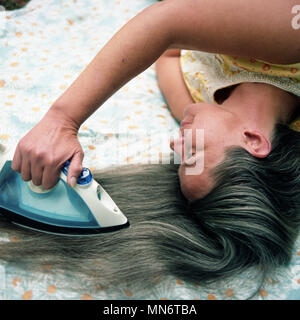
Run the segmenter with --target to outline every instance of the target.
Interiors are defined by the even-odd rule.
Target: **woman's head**
[[[287,265],[290,260],[294,243],[298,234],[300,222],[300,133],[292,130],[288,126],[279,124],[275,127],[272,142],[272,149],[268,156],[263,158],[254,157],[242,147],[234,147],[227,150],[223,162],[217,166],[213,174],[215,185],[211,191],[204,197],[190,202],[191,213],[200,221],[223,248],[224,256],[224,271],[235,266],[261,264],[270,269],[279,265]],[[232,253],[226,257],[226,252]]]
[[[179,175],[182,191],[187,199],[192,200],[203,197],[211,191],[215,184],[213,172],[218,165],[224,161],[227,150],[233,147],[241,147],[254,157],[259,159],[268,157],[272,148],[272,139],[275,127],[277,123],[288,124],[299,111],[300,98],[275,86],[263,83],[247,82],[215,91],[214,96],[216,103],[196,103],[188,105],[185,109],[181,123],[181,137],[171,142],[171,148],[182,157],[182,163],[179,169]],[[196,144],[197,140],[201,140],[201,135],[205,136],[201,144]],[[198,170],[190,170],[194,168]]]
[[[179,168],[179,174],[182,191],[188,199],[193,200],[204,196],[214,187],[214,181],[212,175],[214,168],[224,160],[225,153],[227,149],[234,146],[243,148],[255,157],[262,158],[267,156],[271,149],[271,145],[270,140],[272,133],[269,127],[260,128],[255,124],[248,122],[247,115],[242,118],[240,114],[233,111],[220,105],[205,103],[198,103],[187,106],[184,112],[184,116],[181,123],[180,138],[171,142],[171,148],[181,156],[181,165]],[[201,170],[190,170],[197,167],[202,160],[203,165]],[[200,140],[203,133],[204,139]]]

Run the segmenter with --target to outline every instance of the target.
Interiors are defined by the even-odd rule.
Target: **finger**
[[[43,170],[45,169],[41,166],[36,164],[36,165],[31,164],[31,171],[32,181],[34,185],[39,186],[42,184]]]
[[[31,179],[31,166],[30,162],[27,158],[23,158],[25,159],[22,159],[21,170],[21,176],[24,181],[30,181]]]
[[[50,189],[56,185],[58,181],[60,176],[61,170],[56,168],[52,166],[45,166],[43,170],[42,180],[41,183],[43,188],[46,189]]]
[[[71,187],[74,187],[76,183],[77,178],[80,174],[83,168],[82,167],[82,163],[84,155],[82,151],[78,151],[78,152],[74,154],[70,162],[69,168],[68,171],[68,175],[67,179],[68,183]]]
[[[14,154],[13,159],[11,166],[11,167],[14,171],[21,172],[21,166],[22,160],[21,153],[18,147],[17,147]]]

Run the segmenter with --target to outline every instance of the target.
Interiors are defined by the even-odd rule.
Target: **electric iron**
[[[129,226],[129,222],[102,186],[93,179],[92,174],[88,168],[84,168],[77,180],[77,183],[74,188],[68,186],[67,181],[67,176],[69,161],[66,162],[62,168],[60,178],[57,184],[52,189],[46,190],[39,186],[35,186],[32,181],[26,182],[22,179],[19,173],[11,169],[12,155],[4,145],[0,144],[0,214],[5,215],[6,219],[15,224],[38,231],[63,235],[96,235],[101,233],[114,231]]]

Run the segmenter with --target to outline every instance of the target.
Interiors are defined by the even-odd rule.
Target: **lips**
[[[170,146],[177,154],[181,156],[181,163],[184,164],[188,165],[192,165],[196,162],[197,158],[195,154],[192,154],[188,152],[184,152],[187,151],[184,147],[185,143],[185,139],[184,135],[181,135],[180,137],[171,141]],[[186,155],[185,157],[185,153],[187,153]]]
[[[175,152],[180,155],[184,154],[183,153],[184,141],[184,136],[180,136],[180,137],[175,139],[171,141],[171,147],[174,151]]]
[[[181,156],[181,163],[191,164],[195,162],[195,159],[193,155],[189,154],[188,155],[188,160],[185,160],[185,155],[183,154],[188,153],[184,146],[185,144],[185,139],[188,138],[190,139],[191,129],[186,131],[187,136],[185,138],[185,134],[184,134],[185,129],[189,129],[192,124],[192,121],[183,120],[180,124],[180,135],[178,138],[171,141],[170,144],[171,149],[179,155]]]

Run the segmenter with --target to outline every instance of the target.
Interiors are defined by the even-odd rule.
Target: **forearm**
[[[241,0],[169,0],[169,19],[173,21],[172,30],[173,38],[171,48],[178,48],[237,56],[249,58],[251,57],[275,64],[287,64],[298,63],[300,58],[300,30],[292,28],[291,23],[293,16],[291,13],[292,9],[298,2],[294,0],[268,0],[263,2],[260,0],[253,0],[249,1]]]
[[[85,69],[66,91],[56,100],[50,110],[54,110],[55,112],[62,111],[67,117],[72,119],[79,126],[98,108],[112,95],[120,88],[130,80],[153,64],[157,59],[168,47],[170,42],[167,31],[167,20],[160,2],[146,9],[127,23],[120,31],[115,34],[112,38],[95,57]]]
[[[186,106],[194,102],[184,82],[184,81],[180,64],[180,50],[168,50],[157,60],[156,65],[156,70],[159,88],[160,88],[170,110],[172,114],[177,120],[181,121],[183,117],[183,112]]]

